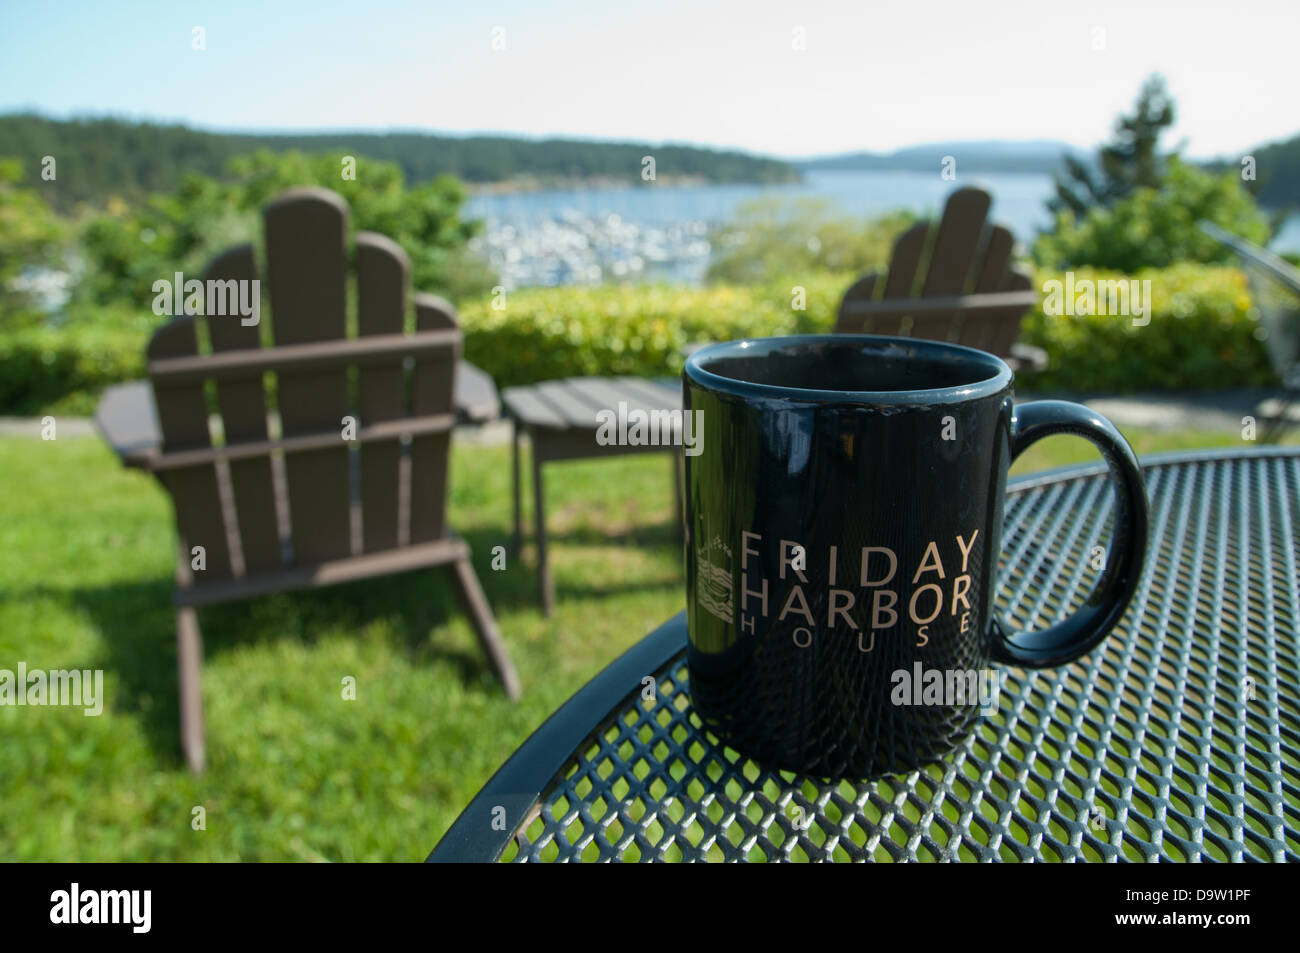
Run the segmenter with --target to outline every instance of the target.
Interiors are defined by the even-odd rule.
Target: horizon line
[[[776,154],[732,146],[681,140],[623,139],[577,134],[555,133],[539,134],[498,130],[449,130],[426,126],[326,127],[236,127],[212,125],[186,119],[168,119],[125,112],[69,110],[61,114],[33,105],[0,106],[0,117],[29,116],[56,122],[96,121],[115,121],[136,125],[182,128],[206,134],[263,137],[287,136],[408,135],[459,139],[494,138],[533,142],[561,141],[605,145],[642,145],[658,147],[681,147],[707,151],[739,154],[752,158],[773,160],[791,164],[864,155],[887,157],[906,151],[930,147],[997,144],[1022,145],[1037,144],[1062,146],[1062,155],[1070,151],[1089,153],[1098,151],[1103,143],[1082,146],[1063,140],[1036,138],[1022,139],[996,136],[985,139],[920,141],[890,149],[861,148],[817,154]],[[1186,155],[1189,160],[1200,162],[1221,161],[1272,145],[1288,142],[1300,136],[1299,130],[1292,135],[1262,142],[1228,154]]]

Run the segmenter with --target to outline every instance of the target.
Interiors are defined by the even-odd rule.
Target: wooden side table
[[[548,564],[542,467],[544,463],[632,453],[671,452],[679,533],[681,529],[682,489],[680,414],[683,396],[679,385],[631,377],[582,377],[504,389],[501,396],[508,416],[513,420],[512,456],[515,554],[523,549],[520,444],[524,432],[531,440],[536,538],[541,602],[544,614],[550,616],[554,605],[554,587]],[[679,411],[673,442],[665,446],[661,438],[656,444],[598,443],[603,410],[618,418],[639,410],[647,414]],[[660,427],[654,436],[664,436]]]

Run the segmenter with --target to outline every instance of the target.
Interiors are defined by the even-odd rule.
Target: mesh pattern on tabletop
[[[1147,467],[1152,539],[1143,585],[1121,626],[1091,655],[1062,669],[1039,671],[1008,669],[995,714],[983,718],[954,754],[921,770],[866,782],[830,781],[765,770],[705,733],[691,707],[684,653],[658,671],[656,700],[647,703],[638,687],[599,724],[549,786],[499,859],[506,861],[553,860],[1152,860],[1300,860],[1300,699],[1300,560],[1295,532],[1300,528],[1300,457],[1215,460]],[[1016,626],[1045,627],[1079,607],[1095,580],[1093,549],[1109,538],[1113,494],[1106,474],[1014,488],[1007,499],[998,605],[1004,619]]]

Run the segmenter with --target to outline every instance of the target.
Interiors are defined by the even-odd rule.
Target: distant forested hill
[[[100,200],[112,194],[126,197],[173,189],[186,171],[221,177],[230,157],[262,149],[348,155],[398,162],[412,184],[447,172],[474,184],[525,178],[548,180],[595,178],[641,183],[642,157],[654,156],[657,180],[688,177],[715,182],[782,182],[798,180],[799,172],[786,162],[737,152],[690,147],[552,139],[542,140],[489,136],[457,137],[415,133],[342,133],[270,135],[212,133],[183,127],[125,122],[112,119],[58,120],[25,114],[0,116],[0,156],[20,156],[29,175],[39,174],[41,156],[52,155],[58,160],[59,204]]]
[[[1300,209],[1300,134],[1290,139],[1262,146],[1248,152],[1256,159],[1256,177],[1254,182],[1247,181],[1246,185],[1262,206],[1276,209],[1287,208]],[[1211,168],[1223,168],[1242,169],[1241,156],[1211,164]]]
[[[801,160],[795,163],[802,170],[938,171],[945,156],[951,156],[955,159],[958,170],[979,173],[1052,173],[1061,170],[1063,156],[1068,153],[1082,159],[1086,156],[1064,142],[1044,140],[1022,142],[991,140],[987,141],[943,142],[908,147],[885,153],[859,152]]]
[[[909,147],[886,153],[861,152],[796,160],[793,165],[804,171],[827,170],[914,171],[932,172],[940,169],[944,156],[954,156],[959,172],[1056,173],[1063,169],[1062,158],[1068,154],[1081,161],[1092,163],[1091,155],[1061,142],[1047,140],[1022,142],[986,141],[937,143]],[[1300,135],[1289,140],[1262,146],[1248,152],[1256,158],[1256,181],[1245,183],[1260,205],[1271,209],[1300,208]],[[1211,170],[1240,169],[1240,157],[1197,163]]]

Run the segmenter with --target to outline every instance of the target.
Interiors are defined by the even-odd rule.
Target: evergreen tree
[[[1069,211],[1081,218],[1093,206],[1108,207],[1142,187],[1159,188],[1163,172],[1163,161],[1157,150],[1160,135],[1175,121],[1175,108],[1162,76],[1154,74],[1145,81],[1140,91],[1132,114],[1121,116],[1117,121],[1111,142],[1100,148],[1096,170],[1087,163],[1067,156],[1065,175],[1056,177],[1056,198],[1048,202],[1051,212]]]

